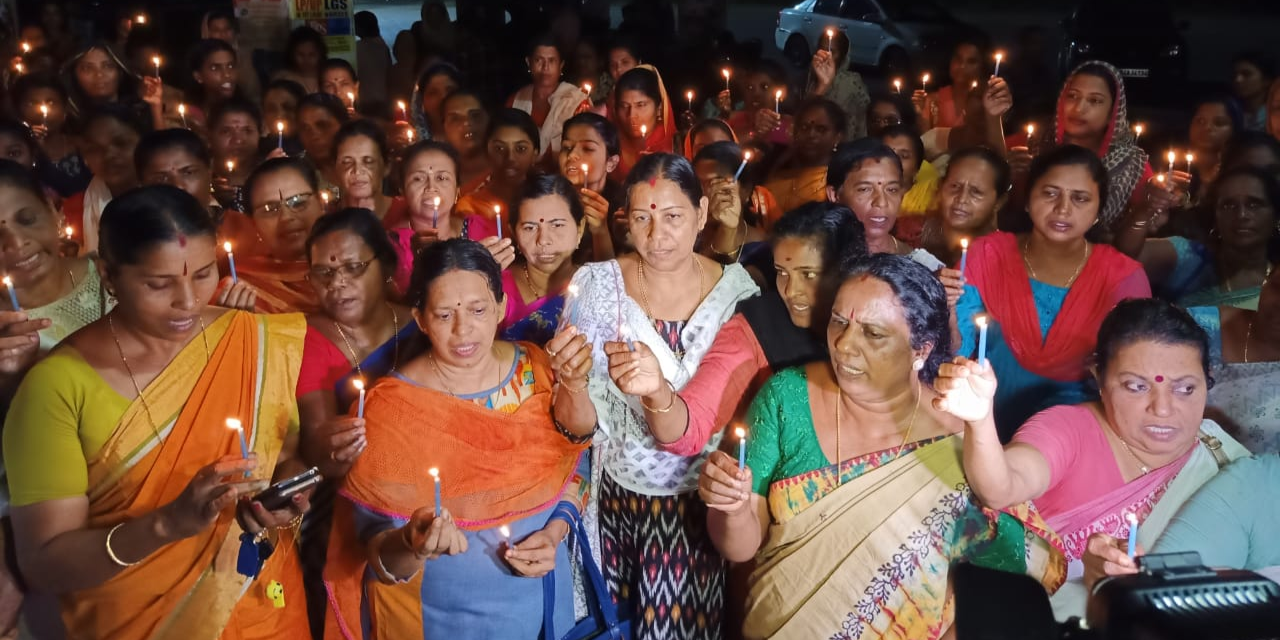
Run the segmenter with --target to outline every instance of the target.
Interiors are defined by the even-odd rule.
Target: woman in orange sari
[[[611,106],[611,118],[620,134],[621,150],[621,160],[611,174],[617,182],[622,182],[641,156],[652,153],[671,153],[675,151],[674,142],[676,123],[666,89],[659,73],[653,66],[645,64],[626,72],[620,77],[614,90],[614,102]]]
[[[201,203],[176,188],[156,185],[124,194],[109,205],[102,219],[99,266],[106,289],[120,301],[111,312],[72,335],[28,374],[12,405],[4,432],[4,454],[13,501],[12,517],[19,563],[33,591],[59,594],[68,638],[176,638],[198,640],[298,637],[306,631],[301,581],[290,529],[310,505],[302,494],[274,512],[246,498],[270,482],[302,471],[295,454],[299,418],[290,393],[297,381],[305,326],[301,316],[267,317],[204,306],[218,282],[215,229]],[[240,420],[244,442],[225,426],[230,417]]]
[[[320,310],[314,289],[306,278],[309,267],[306,254],[305,243],[313,224],[324,213],[316,174],[305,161],[289,158],[277,158],[266,161],[256,169],[246,182],[244,191],[247,195],[248,212],[260,236],[267,245],[267,255],[240,255],[235,262],[237,276],[257,288],[257,310],[262,313],[315,312]]]

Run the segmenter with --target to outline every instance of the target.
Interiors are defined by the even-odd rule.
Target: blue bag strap
[[[593,617],[598,613],[602,623],[599,637],[611,640],[626,640],[626,634],[619,624],[617,609],[599,567],[594,560],[587,533],[581,518],[570,518],[571,533],[575,536],[579,551],[580,561],[589,582],[588,607],[592,611],[588,617]],[[555,574],[554,570],[543,576],[544,603],[543,608],[543,637],[547,640],[558,640],[554,628]]]

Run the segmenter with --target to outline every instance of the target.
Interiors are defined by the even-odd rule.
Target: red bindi
[[[649,186],[652,187],[656,186],[656,182],[657,178],[653,177],[648,180]]]
[[[1160,375],[1156,375],[1158,376],[1155,376],[1155,382],[1160,383],[1164,382],[1164,376]]]
[[[180,247],[185,247],[187,244],[187,237],[183,234],[179,234],[177,240]]]
[[[656,210],[656,203],[651,203],[650,206],[651,210]]]

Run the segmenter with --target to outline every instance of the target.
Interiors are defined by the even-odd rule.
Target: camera
[[[1098,581],[1090,595],[1084,620],[1073,618],[1062,624],[1055,621],[1047,592],[1035,580],[1027,576],[962,564],[953,567],[952,578],[956,601],[956,634],[958,640],[1055,640],[1060,638],[1103,640],[1280,640],[1280,585],[1253,572],[1238,570],[1215,570],[1204,566],[1197,552],[1146,555],[1138,558],[1138,574],[1111,577]]]

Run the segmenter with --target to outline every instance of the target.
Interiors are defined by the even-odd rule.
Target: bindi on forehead
[[[187,237],[183,234],[180,233],[177,238],[177,241],[180,247],[185,248],[187,245]]]
[[[650,209],[652,210],[656,210],[657,208],[657,204],[651,202],[649,206]]]

